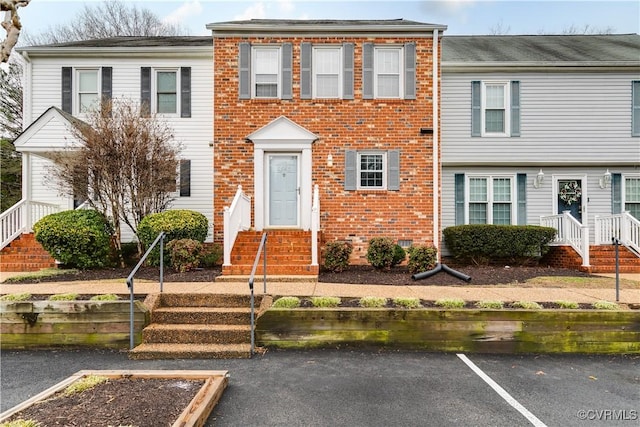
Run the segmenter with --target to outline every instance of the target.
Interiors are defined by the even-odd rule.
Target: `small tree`
[[[144,114],[148,117],[142,117],[139,105],[131,100],[122,99],[114,102],[104,101],[99,109],[88,112],[88,123],[77,122],[72,131],[81,144],[58,153],[54,159],[56,165],[50,172],[60,185],[63,194],[71,196],[85,193],[88,188],[90,206],[112,218],[115,226],[114,245],[120,252],[120,220],[136,234],[138,225],[145,216],[165,210],[172,200],[171,193],[176,191],[176,175],[179,147],[172,143],[173,135],[167,124],[154,115]]]

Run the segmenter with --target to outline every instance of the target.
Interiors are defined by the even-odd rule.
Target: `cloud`
[[[281,13],[289,15],[293,13],[295,6],[293,0],[277,0],[279,10]]]
[[[235,15],[233,19],[236,20],[261,19],[266,17],[266,13],[265,6],[263,2],[256,2],[245,9],[241,14]]]
[[[446,17],[454,17],[473,7],[476,0],[423,0],[421,3],[421,9],[429,13]]]
[[[191,17],[200,15],[203,10],[200,0],[187,0],[179,7],[163,18],[163,22],[167,24],[174,24],[181,25],[185,24],[189,22]]]

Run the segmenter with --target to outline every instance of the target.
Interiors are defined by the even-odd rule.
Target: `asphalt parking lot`
[[[209,426],[500,426],[635,426],[640,424],[640,356],[530,355],[487,355],[381,351],[352,351],[344,350],[271,351],[248,360],[176,360],[134,361],[127,358],[126,353],[114,351],[4,351],[0,353],[1,383],[1,411],[7,410],[80,370],[91,369],[197,369],[228,370],[230,374],[229,386],[208,421]]]

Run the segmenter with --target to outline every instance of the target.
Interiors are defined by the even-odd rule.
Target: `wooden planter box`
[[[0,349],[46,348],[63,346],[82,347],[125,348],[129,347],[130,315],[130,301],[26,301],[22,302],[0,302],[0,331],[2,335]],[[134,321],[135,343],[141,342],[141,331],[150,321],[149,311],[140,301],[134,301]]]
[[[640,353],[640,314],[636,311],[568,310],[532,310],[416,309],[412,310],[351,308],[317,309],[304,308],[294,309],[275,309],[271,308],[257,320],[256,339],[258,345],[277,348],[302,349],[306,348],[371,347],[433,351],[495,353]]]

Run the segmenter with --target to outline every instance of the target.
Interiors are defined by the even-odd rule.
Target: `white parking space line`
[[[519,412],[536,427],[548,427],[516,400],[505,390],[479,368],[463,354],[457,354],[458,357],[473,371],[481,378],[497,393],[508,403]]]

